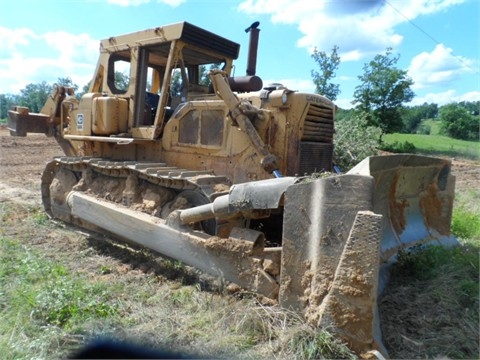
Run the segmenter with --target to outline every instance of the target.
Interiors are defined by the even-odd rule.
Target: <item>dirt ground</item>
[[[41,204],[40,189],[40,180],[43,169],[47,161],[53,157],[63,155],[62,151],[53,138],[49,138],[40,134],[32,134],[25,137],[11,137],[5,128],[0,128],[0,204],[4,202],[35,206],[40,208]],[[456,178],[456,190],[461,191],[480,188],[480,162],[456,159],[452,161],[453,167],[452,171]],[[57,251],[75,254],[79,247],[83,248],[89,244],[80,244],[79,241],[87,242],[79,239],[78,233],[66,231],[50,234],[48,239],[38,239],[38,244],[51,254]],[[129,276],[142,276],[142,273],[150,273],[154,265],[148,262],[132,266],[126,255],[122,256],[117,254],[109,266],[116,266],[114,273]],[[89,263],[98,263],[97,254],[93,252]],[[102,256],[108,256],[108,252],[104,252]],[[88,260],[82,263],[87,267]],[[88,268],[84,269],[88,273]]]

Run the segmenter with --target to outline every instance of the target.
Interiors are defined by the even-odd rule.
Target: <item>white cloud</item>
[[[480,101],[480,91],[473,91],[461,94],[457,94],[456,90],[448,90],[443,92],[437,93],[429,93],[425,95],[415,97],[409,105],[412,106],[421,105],[425,103],[435,103],[439,105],[439,106],[454,102],[469,101],[469,102]]]
[[[420,15],[424,15],[431,14],[441,11],[443,11],[454,5],[457,5],[465,2],[467,0],[409,0],[407,1],[398,2],[394,2],[390,6],[393,11],[400,12],[406,17],[412,20]]]
[[[14,51],[18,45],[28,45],[30,39],[35,39],[36,36],[32,30],[25,28],[15,29],[15,30],[3,27],[0,26],[0,48],[5,55],[9,52]]]
[[[0,79],[0,93],[11,93],[16,94],[28,84],[41,82],[54,83],[59,78],[70,77],[74,83],[82,87],[91,80],[98,56],[99,41],[91,38],[88,34],[73,34],[62,31],[37,34],[26,28],[14,29],[0,28]]]
[[[470,91],[472,92],[468,92],[457,97],[460,99],[455,101],[464,101],[473,102],[480,101],[480,91]]]
[[[151,0],[108,0],[107,2],[111,4],[117,5],[125,7],[132,6],[138,6],[144,4],[150,3]],[[157,0],[158,3],[163,3],[172,7],[176,7],[180,5],[186,1],[187,0]]]
[[[396,26],[409,20],[413,20],[420,15],[430,14],[444,10],[453,5],[464,2],[466,0],[406,0],[397,2],[378,0],[365,0],[359,1],[346,0],[322,1],[300,0],[296,1],[284,0],[245,0],[238,6],[239,10],[248,14],[257,14],[270,15],[272,23],[296,24],[303,35],[298,41],[298,46],[311,50],[315,47],[322,49],[330,49],[335,45],[339,45],[339,50],[342,61],[357,60],[363,57],[378,53],[389,47],[395,48],[402,42],[403,37],[394,31]]]
[[[408,70],[409,76],[413,79],[415,83],[412,87],[414,89],[420,89],[436,85],[448,85],[459,78],[462,75],[473,71],[472,66],[472,61],[461,57],[455,57],[451,49],[439,43],[431,53],[423,52],[413,58]]]
[[[86,61],[91,62],[95,62],[98,57],[99,47],[99,41],[91,38],[87,33],[79,34],[73,34],[63,31],[57,31],[55,32],[49,32],[42,35],[42,37],[45,41],[52,49],[56,49],[60,54],[60,59],[62,62],[70,62],[73,60],[80,62]]]
[[[272,15],[272,23],[299,23],[299,20],[307,18],[310,16],[320,12],[325,8],[324,2],[320,1],[302,0],[293,1],[289,0],[246,0],[239,4],[238,9],[248,14],[259,14]]]

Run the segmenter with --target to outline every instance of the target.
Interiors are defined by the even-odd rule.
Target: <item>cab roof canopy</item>
[[[237,59],[239,54],[239,44],[217,35],[187,22],[182,22],[123,35],[112,37],[102,40],[100,50],[101,52],[116,53],[120,56],[130,57],[129,52],[132,47],[140,46],[148,48],[156,57],[160,56],[165,60],[168,56],[172,41],[180,41],[185,44],[183,54],[185,62],[189,64],[205,64],[217,62],[220,59]]]

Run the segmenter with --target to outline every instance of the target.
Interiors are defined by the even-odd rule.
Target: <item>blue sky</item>
[[[397,67],[406,70],[415,83],[413,87],[416,96],[410,105],[434,102],[441,105],[454,101],[480,101],[480,0],[225,0],[42,0],[16,0],[3,5],[0,17],[0,93],[18,94],[27,84],[43,82],[53,83],[59,78],[69,77],[82,88],[92,77],[98,54],[99,41],[104,38],[182,21],[187,21],[241,44],[240,56],[236,63],[236,74],[245,75],[249,37],[243,30],[255,21],[260,21],[260,37],[257,66],[257,73],[266,84],[273,82],[283,83],[293,90],[314,92],[311,73],[317,67],[310,55],[314,47],[329,54],[334,45],[338,45],[341,63],[333,82],[340,84],[341,93],[336,102],[341,107],[349,109],[355,87],[359,85],[358,76],[363,74],[363,66],[377,54],[382,53],[390,46],[400,57]]]

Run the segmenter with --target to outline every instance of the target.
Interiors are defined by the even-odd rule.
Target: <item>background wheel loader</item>
[[[14,137],[36,132],[55,137],[66,155],[49,161],[44,171],[41,188],[44,207],[49,215],[75,225],[137,243],[278,301],[280,306],[301,312],[314,325],[328,325],[360,355],[375,350],[388,355],[382,344],[376,303],[377,293],[384,283],[381,269],[394,259],[399,250],[420,244],[434,243],[449,244],[456,242],[450,234],[454,184],[449,161],[405,154],[367,158],[346,174],[331,174],[334,130],[335,104],[320,95],[296,92],[278,84],[265,86],[255,72],[259,29],[257,22],[248,28],[250,42],[247,75],[232,76],[233,62],[239,55],[239,44],[185,22],[101,40],[98,63],[88,91],[77,101],[71,88],[57,87],[40,113],[30,113],[27,108],[16,106],[9,113],[9,129]],[[116,82],[114,74],[119,71],[128,74],[127,87]],[[206,69],[211,68],[210,81],[205,80]]]

